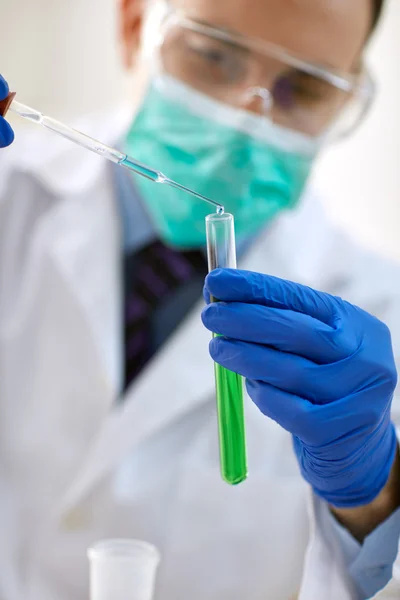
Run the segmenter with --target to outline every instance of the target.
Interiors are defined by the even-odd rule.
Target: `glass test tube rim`
[[[97,542],[88,549],[87,553],[90,560],[130,560],[136,556],[146,554],[149,559],[153,559],[159,562],[161,557],[157,548],[151,543],[140,540],[136,540],[120,538],[116,538]]]
[[[236,251],[234,223],[234,216],[229,213],[218,214],[217,212],[206,216],[207,253],[209,272],[222,268],[237,268]]]
[[[229,213],[225,212],[223,214],[219,214],[218,212],[207,215],[206,220],[209,223],[213,223],[218,222],[222,223],[224,221],[229,221],[229,222],[233,220],[233,215]]]

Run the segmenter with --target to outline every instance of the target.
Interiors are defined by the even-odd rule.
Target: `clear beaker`
[[[87,550],[90,563],[90,600],[152,600],[155,586],[157,568],[160,560],[160,555],[156,547],[148,543],[136,540],[124,539],[112,539],[99,542]]]

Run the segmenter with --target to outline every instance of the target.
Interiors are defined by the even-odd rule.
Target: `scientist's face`
[[[214,26],[224,28],[243,35],[268,41],[283,47],[311,62],[346,71],[352,71],[356,67],[369,32],[372,16],[372,0],[261,0],[170,0],[170,4],[175,8],[183,9],[186,15],[192,18]],[[131,66],[140,43],[142,18],[146,3],[142,0],[121,0],[121,35],[126,66]]]
[[[235,215],[237,235],[245,240],[256,234],[283,210],[294,207],[300,199],[318,152],[328,135],[340,135],[352,129],[343,123],[353,114],[359,90],[353,82],[360,70],[360,59],[373,19],[371,0],[169,0],[171,20],[166,16],[154,41],[155,51],[150,65],[152,77],[139,111],[136,115],[127,139],[127,151],[144,164],[154,164],[171,178],[203,195],[223,203],[227,211]],[[161,237],[170,244],[180,247],[198,247],[204,244],[204,218],[210,207],[199,200],[188,202],[186,196],[166,189],[156,194],[141,180],[138,186]],[[127,67],[131,67],[141,46],[144,16],[149,2],[158,0],[121,0],[121,32]]]

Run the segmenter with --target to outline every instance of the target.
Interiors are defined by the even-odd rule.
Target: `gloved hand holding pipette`
[[[370,504],[385,487],[396,455],[397,441],[390,415],[391,403],[397,380],[389,330],[382,322],[358,308],[336,297],[293,283],[256,273],[231,270],[215,270],[206,279],[206,291],[222,301],[208,306],[203,313],[203,322],[211,331],[222,336],[211,340],[211,356],[217,363],[247,378],[247,391],[262,413],[276,421],[294,436],[294,446],[303,476],[318,495],[335,507],[353,507]]]
[[[14,138],[14,134],[12,129],[8,122],[0,115],[0,148],[7,147],[13,142]],[[0,102],[6,99],[9,93],[9,88],[7,83],[0,74]]]

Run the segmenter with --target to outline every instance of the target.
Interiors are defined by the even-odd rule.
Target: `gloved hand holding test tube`
[[[247,465],[243,394],[243,380],[241,376],[215,363],[215,373],[220,453],[221,475],[226,482],[232,485],[239,484],[247,478]],[[219,268],[236,268],[236,252],[234,222],[234,217],[229,213],[220,214],[210,214],[206,219],[207,243],[208,263],[210,272]],[[211,298],[212,303],[219,299]]]

